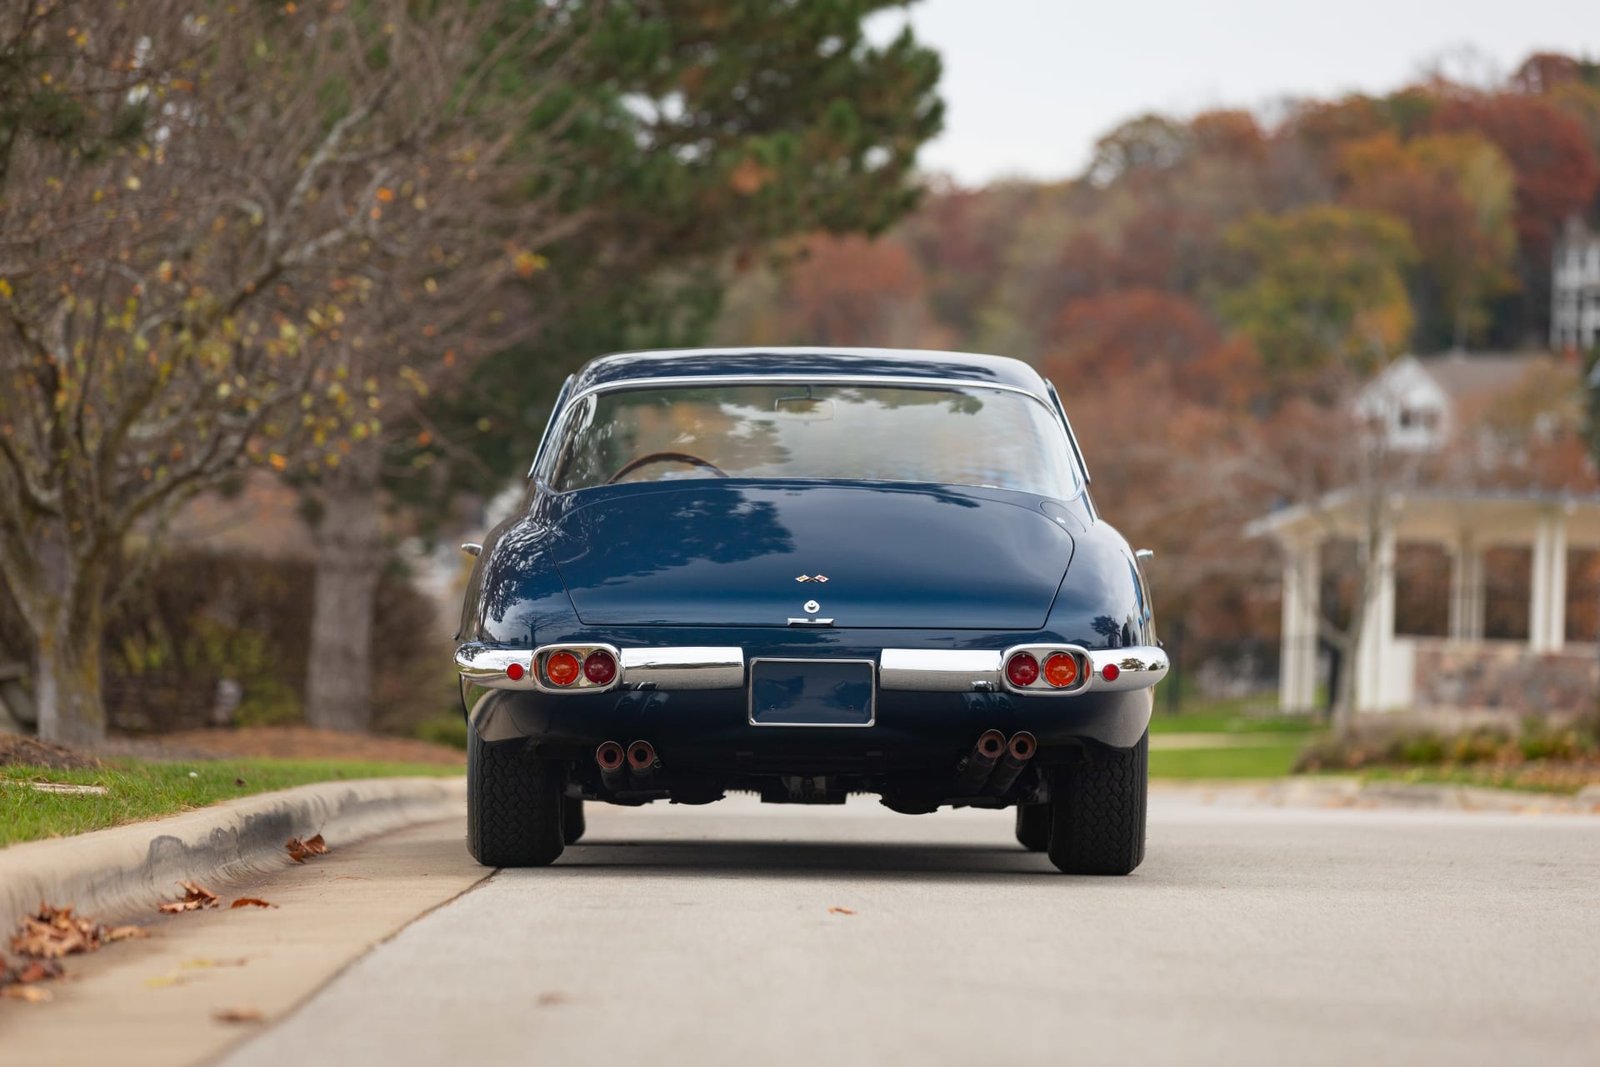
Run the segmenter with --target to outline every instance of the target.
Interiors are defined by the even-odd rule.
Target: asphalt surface
[[[763,807],[740,798],[709,807],[592,810],[589,836],[548,870],[502,872],[440,905],[358,960],[296,1010],[233,1050],[228,1067],[315,1063],[406,1065],[442,1063],[858,1064],[1213,1063],[1595,1064],[1600,1061],[1600,817],[1232,807],[1193,792],[1154,796],[1147,863],[1129,879],[1067,879],[1012,843],[1009,813],[955,812],[907,818],[862,800],[841,808]],[[454,823],[403,836],[404,849],[438,856],[462,830]],[[327,908],[359,906],[359,882],[352,882]]]

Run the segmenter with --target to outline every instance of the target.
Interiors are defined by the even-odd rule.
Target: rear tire
[[[579,841],[586,831],[586,822],[583,798],[565,797],[563,803],[563,836],[565,844],[570,845]]]
[[[1132,749],[1114,749],[1089,742],[1081,761],[1056,768],[1052,791],[1051,830],[1047,851],[1051,862],[1064,873],[1090,875],[1126,875],[1139,866],[1144,856],[1148,785],[1148,731]]]
[[[1016,809],[1015,835],[1017,840],[1025,849],[1035,852],[1045,851],[1048,846],[1051,832],[1052,810],[1050,804],[1019,804]]]
[[[486,743],[470,725],[468,732],[468,850],[484,866],[503,868],[544,866],[554,861],[563,852],[563,776],[559,765],[529,756],[525,741]]]

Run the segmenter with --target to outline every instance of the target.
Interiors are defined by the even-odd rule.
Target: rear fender
[[[1089,649],[1117,648],[1158,644],[1153,623],[1153,610],[1133,552],[1122,535],[1102,520],[1078,537],[1072,564],[1055,598],[1046,629],[1061,635],[1068,642]]]

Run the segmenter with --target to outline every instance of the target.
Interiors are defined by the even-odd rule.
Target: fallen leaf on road
[[[828,914],[853,915],[857,914],[854,910],[846,907],[838,906],[832,906],[828,908]]]
[[[37,913],[23,918],[17,931],[10,940],[10,950],[20,955],[36,958],[49,959],[94,951],[101,945],[102,928],[93,921],[76,916],[71,906],[59,908],[42,903]]]
[[[170,974],[168,975],[153,976],[144,980],[144,985],[151,988],[163,988],[185,984],[192,979],[187,976]]]
[[[248,957],[236,957],[227,959],[195,958],[181,962],[180,967],[185,970],[206,969],[224,967],[241,967],[247,964]]]
[[[0,998],[13,999],[31,1003],[41,1003],[49,1001],[52,997],[50,990],[34,985],[9,985],[0,988]]]
[[[571,999],[567,994],[559,991],[547,991],[539,995],[536,1002],[541,1006],[554,1006],[569,1003]]]
[[[234,900],[230,907],[232,909],[247,907],[270,908],[276,908],[279,906],[259,898],[251,897],[244,897]]]
[[[63,973],[62,965],[56,960],[31,959],[16,968],[8,967],[3,958],[0,958],[0,988],[23,985],[52,980],[61,977]]]
[[[134,925],[123,925],[103,930],[102,941],[109,944],[124,940],[149,938],[150,934],[145,928]]]
[[[182,900],[162,903],[158,905],[158,911],[167,914],[175,914],[218,906],[219,899],[216,894],[191,881],[181,881],[177,884],[185,890],[185,896]]]
[[[296,862],[301,862],[310,857],[326,854],[328,850],[321,833],[304,841],[297,838],[289,840],[285,846],[292,860]]]
[[[60,978],[64,972],[61,964],[56,960],[31,960],[15,971],[12,981],[17,984],[28,984]]]
[[[248,1008],[224,1008],[214,1012],[213,1017],[216,1021],[232,1024],[261,1023],[266,1019],[264,1013],[258,1009]]]

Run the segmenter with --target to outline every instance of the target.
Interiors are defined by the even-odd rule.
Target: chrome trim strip
[[[533,679],[533,651],[529,649],[507,649],[486,647],[478,644],[467,644],[458,648],[455,655],[456,667],[463,681],[484,688],[489,688],[531,691],[537,689]],[[514,681],[505,674],[506,668],[513,663],[521,664],[525,672],[521,679]]]
[[[805,617],[787,617],[787,626],[801,626],[830,627],[834,625],[834,618]]]
[[[1152,687],[1164,679],[1169,670],[1170,660],[1163,648],[1145,646],[1135,646],[1116,649],[1095,650],[1087,653],[1093,668],[1088,688],[1095,692],[1126,691]],[[1120,673],[1115,681],[1106,681],[1101,672],[1109,664],[1115,665]]]
[[[999,685],[1002,662],[1001,653],[991,650],[886,649],[881,652],[879,675],[880,688],[887,690],[954,692],[993,690]]]
[[[705,386],[751,384],[816,384],[904,386],[922,388],[972,388],[1000,390],[1030,397],[1050,409],[1047,397],[1029,389],[1011,384],[968,379],[905,375],[850,374],[778,374],[745,373],[739,374],[666,376],[621,379],[594,384],[572,395],[561,410],[563,415],[575,405],[591,395],[622,389],[661,387],[676,385]]]
[[[620,658],[623,687],[669,690],[734,689],[744,685],[745,666],[743,649],[739,647],[704,647],[681,646],[643,649],[633,648],[622,650]]]
[[[817,657],[800,658],[792,657],[757,657],[750,660],[752,682],[747,687],[747,721],[749,725],[759,727],[850,729],[874,727],[876,720],[876,704],[879,687],[876,683],[876,664],[870,659],[847,657],[839,658]],[[869,675],[873,680],[868,721],[861,723],[810,723],[758,722],[754,716],[754,696],[753,675],[754,667],[761,662],[792,663],[827,663],[832,664],[855,663],[866,664],[873,672]]]

